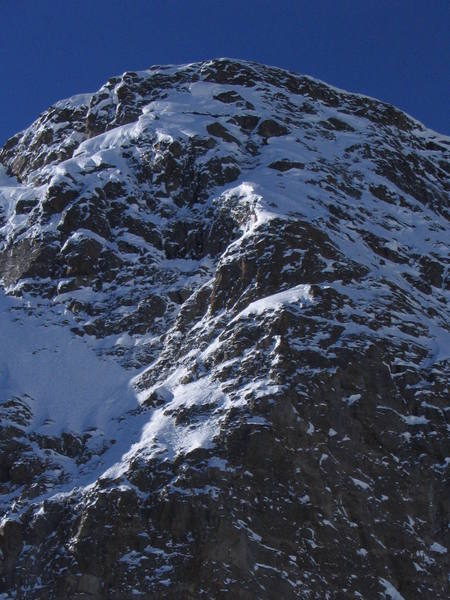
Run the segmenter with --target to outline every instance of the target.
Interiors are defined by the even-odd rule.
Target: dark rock
[[[79,196],[79,191],[63,186],[50,186],[47,191],[47,193],[42,204],[43,211],[47,213],[59,213],[71,202]]]
[[[66,235],[71,233],[79,229],[87,229],[107,239],[110,234],[109,224],[102,208],[96,205],[95,200],[89,201],[89,200],[80,201],[64,211],[60,222],[57,228]]]
[[[17,203],[15,207],[15,213],[18,215],[27,214],[31,212],[38,204],[38,200],[34,199],[30,199],[24,198],[25,199],[20,199]]]
[[[344,121],[334,117],[332,117],[321,123],[326,129],[337,131],[341,131],[354,132],[354,128]]]
[[[238,102],[239,101],[243,101],[243,98],[236,92],[232,90],[228,92],[223,92],[213,97],[215,98],[215,99],[227,104],[232,103]]]
[[[262,121],[257,129],[257,133],[261,136],[266,138],[283,136],[288,134],[288,129],[283,125],[271,119],[267,119]]]
[[[255,115],[237,115],[230,119],[233,124],[237,124],[242,130],[246,132],[250,132],[254,130],[259,121],[259,117]]]
[[[98,260],[103,249],[102,245],[98,240],[87,237],[80,237],[70,240],[66,243],[61,252],[64,258],[64,262],[66,266],[66,275],[70,276],[89,275],[95,273],[97,269]]]
[[[21,278],[34,277],[46,278],[52,276],[57,271],[58,265],[57,257],[58,249],[52,245],[44,245],[36,240],[30,240],[25,238],[8,247],[0,253],[0,273],[7,285],[14,284]]]
[[[270,168],[283,172],[287,171],[291,169],[304,169],[305,166],[304,163],[292,161],[285,159],[283,160],[277,161],[270,164],[269,167]]]
[[[217,122],[215,122],[207,126],[207,130],[210,134],[220,138],[226,142],[230,142],[234,143],[239,144],[239,142],[235,137],[230,134],[224,126]]]

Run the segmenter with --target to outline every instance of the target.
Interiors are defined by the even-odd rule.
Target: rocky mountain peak
[[[232,592],[240,598],[380,598],[445,597],[448,511],[444,486],[448,460],[448,296],[449,138],[435,133],[390,105],[279,69],[244,61],[219,59],[179,66],[158,66],[112,78],[98,91],[57,102],[0,150],[0,334],[6,342],[0,354],[0,508],[0,598],[221,598]]]

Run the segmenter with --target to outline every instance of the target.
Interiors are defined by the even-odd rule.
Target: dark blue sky
[[[342,88],[371,95],[396,105],[437,131],[449,133],[449,57],[450,1],[444,0],[90,0],[1,0],[0,66],[1,100],[0,145],[11,135],[25,127],[54,101],[74,94],[98,89],[108,77],[129,70],[143,69],[153,64],[182,63],[222,56],[249,59],[286,68],[316,77]]]

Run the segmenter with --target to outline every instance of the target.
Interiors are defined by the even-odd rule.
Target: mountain
[[[99,91],[57,102],[0,150],[0,416],[0,599],[60,600],[196,599],[378,599],[447,598],[449,428],[448,424],[449,326],[449,138],[435,133],[390,105],[331,87],[311,78],[249,62],[221,59],[180,66],[157,66],[110,79]]]

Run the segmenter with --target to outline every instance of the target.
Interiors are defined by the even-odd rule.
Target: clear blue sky
[[[11,135],[27,126],[54,101],[78,93],[97,90],[108,77],[130,70],[144,69],[153,64],[183,63],[223,56],[248,59],[278,66],[314,76],[342,88],[371,95],[396,105],[437,131],[449,133],[449,54],[450,0],[84,0],[0,0],[0,62],[1,100],[0,145]]]

